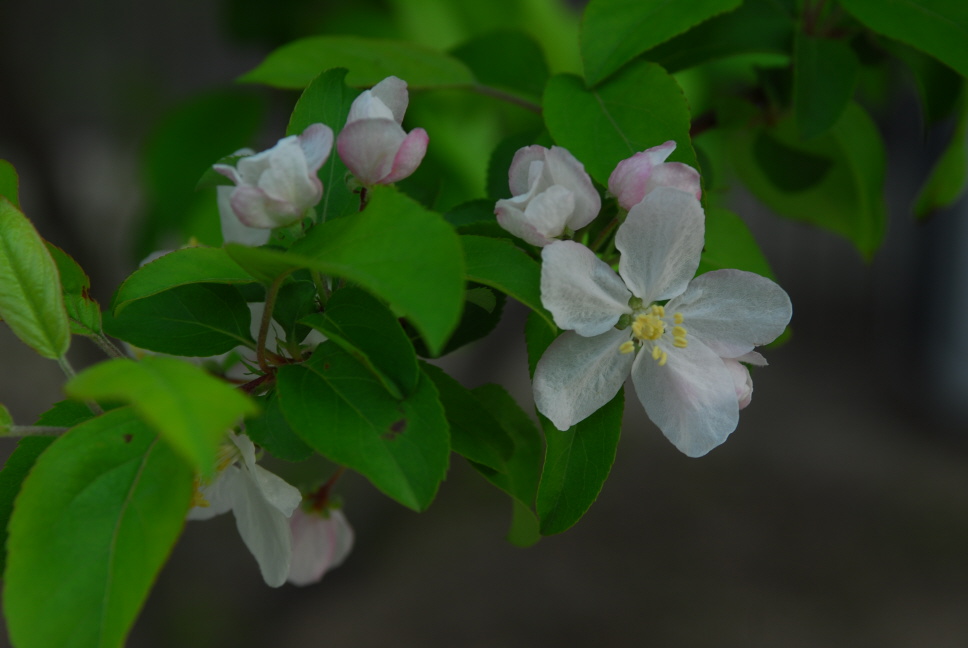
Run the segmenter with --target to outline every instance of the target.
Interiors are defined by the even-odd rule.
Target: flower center
[[[637,345],[642,348],[649,347],[649,353],[659,366],[664,366],[668,360],[668,352],[662,348],[663,344],[668,344],[671,337],[671,346],[677,348],[684,348],[688,347],[687,330],[682,326],[683,320],[683,315],[677,312],[672,315],[671,327],[663,306],[653,304],[633,315],[631,323],[632,339],[625,342],[619,347],[620,353],[633,353]]]

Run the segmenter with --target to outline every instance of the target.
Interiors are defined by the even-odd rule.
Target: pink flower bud
[[[328,509],[321,512],[297,509],[289,520],[292,538],[292,557],[287,581],[295,585],[307,585],[320,581],[326,572],[340,565],[352,549],[354,533],[340,509]]]
[[[695,195],[698,200],[701,196],[700,178],[697,171],[690,166],[680,163],[668,163],[663,161],[674,151],[677,144],[673,141],[668,141],[663,144],[638,153],[618,164],[608,180],[608,189],[617,199],[622,208],[629,210],[644,199],[647,194],[657,187],[662,186],[675,188]]]
[[[345,126],[337,138],[337,147],[340,157],[359,182],[365,186],[392,183],[410,176],[420,164],[426,152],[429,136],[423,128],[417,128],[406,134],[401,125],[409,100],[406,82],[392,75],[383,80],[371,89],[363,92],[352,104]]]
[[[234,214],[243,225],[253,228],[271,229],[289,225],[303,218],[307,210],[313,207],[322,199],[323,186],[316,174],[330,154],[333,140],[332,130],[324,124],[312,124],[300,135],[283,138],[272,148],[257,154],[241,158],[235,167],[216,163],[213,168],[233,181],[236,186],[229,197],[229,203]]]

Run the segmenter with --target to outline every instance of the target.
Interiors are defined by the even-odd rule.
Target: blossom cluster
[[[563,332],[548,348],[535,366],[533,392],[537,409],[560,430],[566,430],[601,408],[615,396],[630,375],[637,395],[649,417],[681,452],[696,458],[724,442],[738,425],[739,410],[750,403],[753,383],[747,365],[766,365],[765,359],[753,348],[771,342],[785,330],[793,311],[788,295],[770,279],[739,270],[716,270],[695,277],[704,243],[705,222],[698,171],[684,164],[665,162],[676,146],[671,141],[634,155],[618,164],[608,180],[608,192],[615,198],[624,219],[615,231],[614,248],[619,252],[617,271],[577,239],[576,232],[592,222],[601,209],[601,199],[582,164],[565,148],[532,146],[518,150],[509,169],[509,186],[513,197],[496,202],[497,221],[511,233],[542,249],[541,300]]]

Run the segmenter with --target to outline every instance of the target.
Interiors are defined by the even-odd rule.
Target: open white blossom
[[[256,464],[254,443],[245,435],[229,434],[232,444],[224,446],[218,473],[212,482],[199,487],[196,505],[189,511],[188,520],[204,520],[232,510],[239,533],[246,546],[256,559],[265,582],[272,587],[279,587],[286,581],[290,568],[292,552],[289,519],[302,500],[301,492],[281,478]]]
[[[747,392],[748,373],[739,380],[727,360],[760,363],[750,354],[754,347],[773,341],[784,329],[793,313],[789,298],[774,282],[755,274],[736,270],[720,270],[693,277],[698,267],[704,236],[704,213],[694,194],[659,186],[631,210],[616,235],[615,246],[621,253],[618,275],[585,246],[567,240],[544,247],[541,282],[542,300],[560,328],[570,329],[554,341],[537,364],[533,386],[537,408],[562,431],[584,419],[611,400],[630,374],[637,394],[648,415],[676,447],[688,456],[701,456],[724,441],[737,426],[740,407],[751,393],[751,381]]]
[[[497,201],[495,208],[498,223],[507,231],[535,246],[546,246],[568,229],[574,231],[590,223],[600,212],[601,200],[582,164],[565,148],[554,146],[550,149],[535,144],[517,151],[509,168],[509,187],[513,197]]]

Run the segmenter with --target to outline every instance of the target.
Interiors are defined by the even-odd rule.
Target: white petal
[[[567,224],[573,231],[585,226],[597,216],[601,207],[601,200],[582,164],[568,150],[561,147],[553,146],[545,157],[545,168],[555,185],[560,185],[568,189],[574,196],[574,207],[567,220]]]
[[[495,211],[498,223],[503,229],[529,243],[541,247],[549,244],[554,241],[541,233],[528,219],[520,207],[520,202],[517,198],[497,200]]]
[[[337,148],[340,158],[358,180],[365,186],[371,186],[380,182],[391,173],[395,158],[406,136],[400,125],[391,119],[366,119],[347,124],[337,138]]]
[[[393,111],[383,101],[373,94],[371,90],[367,90],[360,94],[353,102],[350,110],[348,114],[346,125],[350,124],[357,121],[367,119],[387,119],[396,121]]]
[[[354,534],[341,510],[335,509],[327,511],[328,517],[323,514],[312,512],[307,513],[298,508],[290,520],[290,526],[292,533],[292,560],[287,581],[296,585],[305,585],[318,582],[326,572],[340,565],[352,549]]]
[[[385,104],[389,109],[393,117],[398,124],[401,124],[408,106],[409,99],[407,83],[395,76],[390,76],[377,83],[371,90],[372,94]]]
[[[288,518],[302,501],[302,496],[299,490],[291,485],[280,477],[260,466],[256,465],[252,471],[252,475],[266,501]]]
[[[668,360],[662,367],[645,351],[639,353],[632,368],[632,378],[636,393],[650,418],[679,450],[690,457],[702,456],[723,442],[738,424],[739,411],[733,378],[723,361],[710,349],[696,340],[691,340],[687,348],[667,348]]]
[[[694,168],[682,163],[664,163],[655,167],[645,185],[645,192],[648,193],[659,187],[668,187],[678,189],[695,196],[698,200],[701,196],[701,182],[699,174]]]
[[[322,197],[322,185],[314,171],[310,171],[302,146],[296,138],[287,138],[288,142],[282,142],[273,149],[270,167],[264,171],[256,185],[272,198],[290,203],[295,206],[294,212],[300,213],[317,204]]]
[[[509,168],[509,186],[512,196],[518,196],[529,193],[543,171],[545,156],[549,150],[537,144],[519,149],[516,153]]]
[[[541,284],[541,297],[543,305],[551,312],[557,325],[562,329],[574,330],[581,336],[594,336],[604,333],[614,326],[622,314],[632,312],[628,305],[631,294],[613,270],[586,247],[573,241],[556,241],[542,249]]]
[[[696,277],[681,296],[669,302],[666,307],[669,312],[682,312],[684,319],[683,326],[688,330],[690,337],[696,337],[722,357],[736,358],[750,351],[756,346],[771,342],[783,332],[792,315],[792,305],[786,292],[772,281],[756,274],[737,270],[718,270]]]
[[[233,499],[233,490],[238,488],[237,481],[239,470],[236,466],[229,466],[215,476],[213,481],[199,489],[202,496],[208,504],[207,506],[197,506],[190,509],[186,519],[191,520],[206,520],[231,510]]]
[[[730,359],[723,359],[724,363],[729,371],[733,379],[739,409],[741,410],[748,406],[751,401],[753,386],[752,380],[748,368],[736,360]]]
[[[287,516],[265,498],[262,488],[250,472],[242,470],[238,480],[239,488],[235,489],[232,509],[236,519],[236,524],[242,540],[258,562],[263,579],[269,586],[278,587],[284,583],[288,574],[291,560],[291,534]]]
[[[629,331],[612,329],[603,334],[593,337],[583,337],[572,332],[565,332],[550,345],[536,365],[533,381],[533,392],[537,409],[550,420],[560,430],[566,430],[592,414],[611,400],[622,386],[631,371],[634,353],[621,353],[619,347],[631,338]]]
[[[616,248],[621,252],[619,273],[633,293],[648,303],[673,297],[683,292],[698,268],[704,237],[704,213],[698,200],[693,196],[675,189],[660,187],[650,193],[630,211],[626,220],[619,228],[615,240]]]
[[[330,127],[321,123],[317,123],[309,125],[298,138],[299,143],[304,155],[308,169],[312,174],[316,174],[330,154],[334,140],[334,134]]]
[[[575,208],[575,198],[573,193],[563,186],[554,185],[533,198],[528,204],[524,211],[525,218],[539,232],[548,239],[560,236],[563,233],[566,221]]]
[[[230,198],[235,189],[228,186],[218,186],[217,191],[217,197],[223,241],[227,243],[239,243],[244,245],[256,247],[265,244],[270,239],[271,229],[249,227],[242,223],[237,216],[231,205]]]

